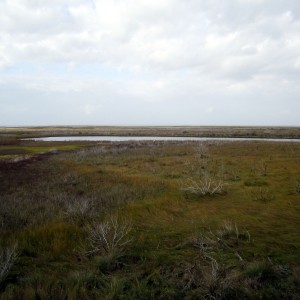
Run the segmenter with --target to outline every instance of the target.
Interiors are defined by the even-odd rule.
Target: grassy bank
[[[0,294],[2,299],[245,299],[299,299],[300,250],[300,145],[295,143],[249,142],[204,142],[200,143],[156,142],[61,144],[23,142],[19,144],[2,145],[1,151],[7,151],[8,147],[21,151],[35,152],[40,147],[67,150],[35,160],[13,162],[4,159],[0,163],[0,219],[1,269],[6,264],[10,266],[0,279]],[[12,253],[9,265],[8,253]]]

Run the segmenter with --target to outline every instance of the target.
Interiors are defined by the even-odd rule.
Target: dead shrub
[[[200,179],[194,180],[190,178],[188,178],[181,188],[182,191],[191,194],[199,196],[222,194],[224,193],[224,188],[225,184],[222,178],[218,178],[217,176],[214,176],[207,172],[204,172]]]
[[[125,246],[129,244],[132,240],[129,236],[130,231],[132,230],[132,226],[130,222],[125,219],[121,219],[117,217],[112,217],[107,221],[105,221],[99,224],[95,224],[89,229],[88,233],[88,237],[90,249],[87,254],[92,254],[109,255],[123,250]]]

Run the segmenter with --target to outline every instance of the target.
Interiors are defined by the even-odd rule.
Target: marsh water
[[[50,137],[29,138],[32,140],[39,141],[109,141],[113,142],[140,141],[262,141],[285,142],[300,142],[300,139],[289,139],[267,138],[240,138],[222,137],[224,138],[216,137],[177,137],[171,136],[173,137],[167,136],[52,136]]]

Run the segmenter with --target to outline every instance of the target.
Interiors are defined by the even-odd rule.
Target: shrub
[[[236,224],[229,221],[224,221],[222,225],[214,232],[210,230],[207,234],[200,233],[194,236],[192,240],[192,245],[200,250],[200,252],[204,257],[209,259],[213,264],[214,262],[209,254],[208,256],[209,251],[213,251],[221,248],[226,249],[232,251],[235,256],[241,261],[243,261],[243,259],[236,249],[239,247],[240,242],[244,241],[249,242],[251,241],[250,233],[246,230],[239,230]]]
[[[0,285],[5,280],[7,276],[15,262],[17,258],[17,245],[15,244],[14,246],[10,247],[4,247],[1,249],[0,250]]]
[[[128,244],[132,241],[128,236],[132,228],[131,224],[125,219],[120,219],[117,217],[112,217],[107,221],[103,222],[99,224],[96,224],[89,229],[88,236],[90,247],[90,251],[87,253],[91,254],[109,255],[121,250]]]
[[[92,214],[94,209],[94,203],[93,199],[86,198],[84,199],[77,199],[74,201],[68,204],[65,213],[66,217],[72,222],[74,223],[78,223],[82,225]]]
[[[207,148],[207,143],[203,142],[200,142],[197,146],[197,152],[198,156],[202,159],[203,158],[207,158],[209,155],[208,146]]]
[[[181,189],[182,191],[199,196],[213,195],[217,194],[221,194],[224,192],[224,188],[225,182],[220,178],[215,177],[217,176],[213,176],[207,172],[205,172],[201,178],[197,180],[192,180],[194,179],[189,178]]]
[[[296,193],[300,194],[300,180],[297,180],[296,187],[295,186]]]

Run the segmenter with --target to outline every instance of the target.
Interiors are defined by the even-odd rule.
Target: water
[[[161,136],[157,137],[153,136],[54,136],[52,137],[29,138],[30,140],[39,141],[109,141],[113,142],[132,141],[261,141],[284,142],[300,142],[300,139],[287,139],[265,138],[229,138],[207,137],[171,137]]]

